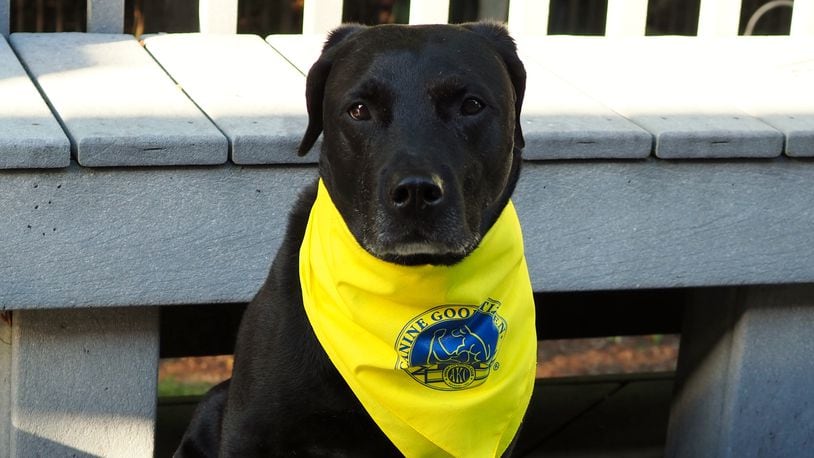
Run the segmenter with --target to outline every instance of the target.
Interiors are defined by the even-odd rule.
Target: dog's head
[[[405,26],[342,26],[330,35],[319,58],[308,74],[306,92],[309,124],[299,149],[300,156],[308,152],[322,131],[324,138],[318,169],[332,199],[358,242],[370,253],[384,260],[404,264],[454,264],[473,250],[507,203],[518,178],[523,140],[519,119],[525,85],[525,70],[516,53],[515,44],[503,26],[487,23],[461,25]]]

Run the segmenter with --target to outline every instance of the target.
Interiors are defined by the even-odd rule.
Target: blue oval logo
[[[413,378],[428,387],[443,390],[460,390],[480,385],[485,381],[495,360],[499,342],[506,329],[506,321],[496,313],[501,303],[490,298],[479,306],[471,305],[444,305],[433,308],[412,319],[402,330],[396,342],[395,347],[399,355],[398,367],[405,371]]]

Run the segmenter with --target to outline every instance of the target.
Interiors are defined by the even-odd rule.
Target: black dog
[[[307,153],[322,132],[324,137],[318,172],[352,234],[364,249],[382,260],[405,265],[453,265],[472,252],[506,206],[518,180],[523,142],[519,119],[525,84],[525,71],[516,53],[514,42],[500,24],[481,23],[458,26],[342,26],[330,34],[319,60],[312,66],[307,79],[308,127],[298,152]],[[303,192],[290,217],[287,233],[265,283],[245,313],[238,336],[233,378],[210,390],[199,407],[175,456],[396,456],[401,455],[373,421],[328,358],[314,334],[303,308],[297,259],[316,191],[316,184]]]

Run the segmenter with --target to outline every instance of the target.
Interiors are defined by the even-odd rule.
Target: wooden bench
[[[122,32],[123,0],[89,0],[88,33],[9,34],[9,0],[0,0],[0,309],[0,456],[150,456],[153,448],[159,331],[157,305],[245,303],[259,287],[282,236],[286,215],[298,189],[314,176],[314,154],[298,160],[293,151],[305,126],[304,75],[317,55],[325,32],[341,21],[341,0],[305,1],[304,35],[262,37],[235,35],[237,1],[201,2],[201,34],[154,35],[140,42]],[[669,456],[807,455],[814,436],[814,357],[814,11],[814,0],[795,0],[790,37],[736,37],[740,1],[701,0],[698,37],[643,37],[647,0],[608,0],[606,37],[545,36],[549,2],[511,0],[508,21],[528,70],[528,91],[523,113],[526,161],[515,199],[524,227],[528,261],[536,292],[560,292],[688,287],[692,298],[685,311],[680,359],[666,451]],[[448,1],[412,1],[412,23],[447,22]]]

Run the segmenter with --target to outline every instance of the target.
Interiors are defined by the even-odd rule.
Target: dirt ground
[[[571,376],[647,372],[662,372],[675,370],[680,337],[673,335],[660,336],[611,337],[605,338],[543,341],[539,343],[537,373],[538,378],[549,378]],[[185,394],[201,391],[229,377],[232,371],[233,359],[231,355],[227,356],[175,358],[162,360],[159,369],[159,383],[163,395]],[[184,390],[184,386],[196,388]]]

